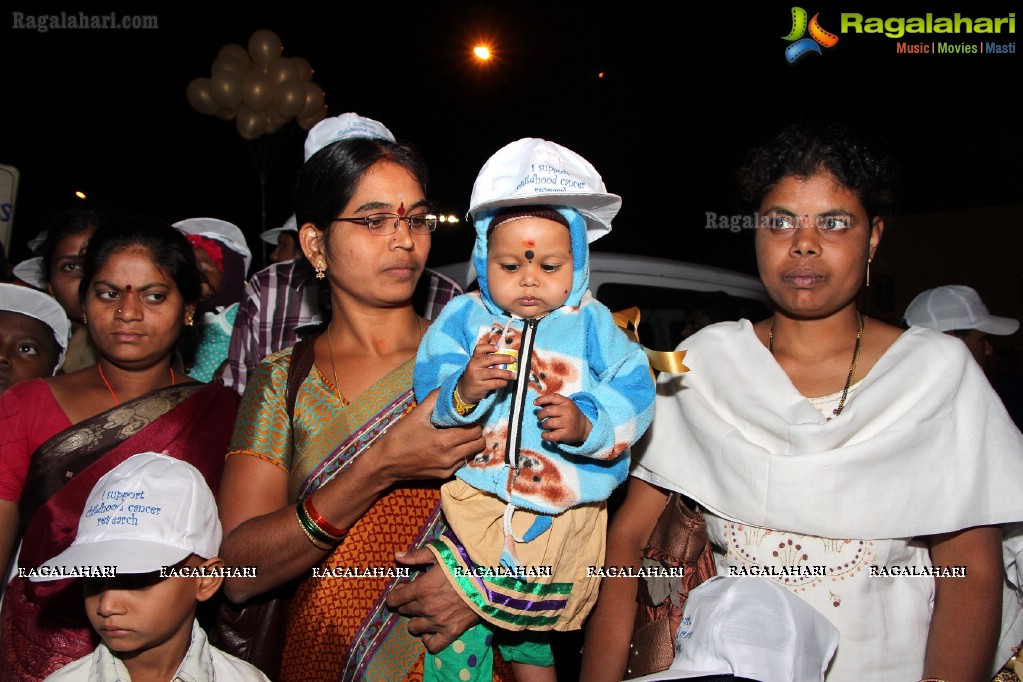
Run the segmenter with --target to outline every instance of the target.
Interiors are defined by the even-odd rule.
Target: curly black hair
[[[831,173],[842,185],[856,193],[870,217],[890,218],[894,210],[895,196],[894,188],[896,172],[894,160],[889,156],[883,156],[868,146],[865,141],[845,125],[833,121],[790,124],[763,145],[751,151],[744,164],[737,172],[739,187],[744,199],[755,209],[767,193],[786,177],[798,177],[807,178],[823,171]]]

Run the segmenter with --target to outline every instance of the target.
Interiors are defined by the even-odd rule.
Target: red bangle
[[[328,534],[343,539],[348,533],[348,529],[340,529],[331,524],[319,514],[313,507],[311,500],[311,495],[304,497],[302,503],[305,511],[312,522]]]

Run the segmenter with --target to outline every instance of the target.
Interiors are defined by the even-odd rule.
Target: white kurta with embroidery
[[[772,571],[773,577],[826,615],[840,629],[840,645],[828,673],[827,681],[920,679],[934,596],[933,577],[892,576],[892,568],[931,566],[926,536],[982,525],[1001,524],[1006,535],[1003,552],[1009,579],[1003,601],[1003,623],[998,662],[1023,635],[1018,586],[1020,582],[1017,558],[1023,551],[1023,496],[1015,491],[1023,476],[1023,438],[960,340],[917,327],[905,332],[851,390],[842,414],[829,421],[836,395],[814,403],[800,394],[745,320],[709,326],[683,343],[689,374],[662,377],[649,440],[639,446],[633,475],[664,488],[682,492],[704,505],[720,573]]]

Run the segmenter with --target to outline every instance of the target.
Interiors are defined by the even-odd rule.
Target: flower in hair
[[[208,238],[197,234],[190,234],[186,236],[189,243],[193,248],[201,248],[209,255],[214,264],[221,273],[224,270],[222,246],[214,240]]]

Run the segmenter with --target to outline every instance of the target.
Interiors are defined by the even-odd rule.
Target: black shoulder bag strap
[[[298,392],[301,385],[311,370],[315,357],[314,349],[315,341],[319,333],[301,339],[294,347],[287,379],[286,408],[289,421],[293,420],[294,410]]]
[[[288,608],[298,582],[292,581],[253,598],[240,606],[223,599],[218,610],[211,638],[215,646],[253,664],[261,670],[272,680],[276,680],[279,674],[287,626]],[[315,358],[314,345],[317,333],[301,340],[294,346],[287,378],[286,406],[289,422],[293,421],[294,411],[299,388],[311,370]],[[292,444],[294,439],[292,427]]]

